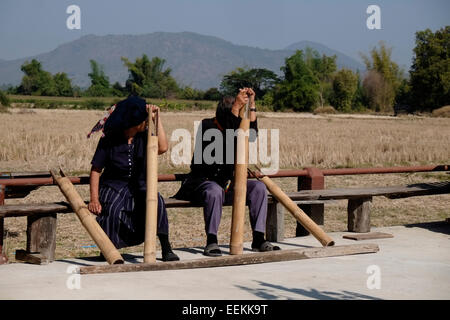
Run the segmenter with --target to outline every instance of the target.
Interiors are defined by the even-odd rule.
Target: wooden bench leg
[[[348,200],[348,231],[353,232],[363,233],[370,232],[370,202],[372,201],[372,197],[363,198],[351,199]]]
[[[7,257],[3,252],[3,247],[4,227],[4,217],[0,218],[0,265],[5,264],[8,262],[8,258]],[[5,187],[4,185],[0,185],[0,205],[4,205],[5,193]]]
[[[325,188],[325,179],[322,171],[316,168],[306,168],[308,175],[304,177],[298,177],[297,186],[297,191],[306,190],[320,190]],[[324,225],[324,204],[307,204],[305,205],[301,205],[299,206],[316,224],[320,225]],[[311,233],[303,227],[299,222],[297,222],[296,231],[296,237],[305,236],[309,235]]]
[[[0,265],[5,264],[8,262],[8,258],[7,257],[3,252],[3,245],[4,227],[4,218],[0,218]]]
[[[318,225],[324,226],[324,204],[306,204],[304,205],[299,205],[300,208]],[[299,222],[297,222],[296,233],[296,237],[302,236],[306,236],[310,234],[310,232],[303,227]]]
[[[57,222],[56,218],[56,214],[51,214],[47,215],[32,215],[27,217],[27,246],[26,251],[20,250],[16,250],[16,260],[19,260],[35,264],[47,264],[54,261],[55,250],[56,246],[56,226]]]
[[[273,242],[280,242],[284,240],[284,208],[279,202],[275,201],[268,204],[268,208],[266,224],[266,240]]]

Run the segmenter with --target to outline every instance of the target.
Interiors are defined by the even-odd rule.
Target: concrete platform
[[[240,266],[200,269],[83,275],[70,273],[80,266],[106,264],[94,258],[85,258],[61,260],[43,266],[15,263],[0,266],[0,299],[139,299],[194,300],[293,299],[297,300],[306,299],[450,299],[450,224],[446,222],[379,228],[371,228],[375,232],[391,233],[395,238],[356,241],[342,238],[347,232],[330,233],[330,236],[336,241],[336,245],[363,243],[374,243],[379,245],[380,251],[376,253],[348,256],[312,259]],[[285,249],[308,247],[320,247],[320,243],[311,236],[298,238],[287,239],[278,245]],[[175,250],[181,259],[195,259],[202,258],[202,248],[182,248]],[[127,263],[142,262],[142,255],[124,255]],[[223,251],[228,254],[228,246],[223,246]],[[249,248],[250,244],[246,243],[245,248]]]

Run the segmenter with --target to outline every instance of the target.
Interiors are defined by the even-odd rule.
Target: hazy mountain
[[[354,71],[358,70],[361,71],[365,70],[365,66],[360,62],[340,52],[330,48],[322,44],[316,42],[308,41],[302,41],[292,44],[285,48],[285,50],[293,50],[291,51],[300,50],[304,50],[308,47],[312,48],[316,50],[321,54],[326,54],[324,55],[331,56],[336,55],[337,57],[336,61],[338,69],[345,67],[350,69]]]
[[[317,43],[303,41],[292,45],[282,50],[271,50],[233,44],[220,38],[187,32],[177,33],[156,32],[142,35],[110,35],[102,36],[88,35],[76,40],[59,46],[50,52],[22,59],[6,61],[0,61],[0,84],[19,84],[23,75],[19,68],[26,60],[37,59],[42,63],[44,69],[53,73],[66,72],[76,85],[86,87],[90,85],[88,74],[90,70],[89,60],[93,59],[103,66],[105,72],[109,77],[111,83],[118,81],[123,84],[128,77],[128,72],[121,59],[123,55],[131,61],[145,53],[150,57],[158,56],[166,60],[166,67],[172,68],[172,74],[180,84],[202,89],[219,86],[222,76],[238,67],[251,67],[267,68],[279,74],[285,58],[293,54],[296,49],[303,49],[307,44],[321,53],[338,55],[338,65],[353,69],[363,69],[361,63],[341,53]]]

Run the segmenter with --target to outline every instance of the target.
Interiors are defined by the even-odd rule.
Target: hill
[[[166,60],[166,67],[172,68],[172,74],[180,84],[202,89],[219,86],[223,75],[238,67],[250,67],[267,68],[279,74],[285,58],[293,54],[296,49],[304,49],[307,45],[325,54],[338,54],[337,62],[340,67],[344,66],[354,70],[364,68],[361,63],[339,52],[317,43],[304,41],[291,45],[282,50],[271,50],[234,44],[216,37],[187,32],[176,33],[157,32],[149,34],[133,35],[107,35],[103,36],[89,35],[59,46],[50,52],[16,60],[0,61],[0,84],[19,84],[23,74],[19,67],[27,60],[36,59],[42,62],[43,68],[51,73],[64,72],[73,80],[73,84],[83,87],[89,86],[90,59],[94,59],[104,67],[105,72],[109,77],[111,83],[118,81],[123,84],[129,75],[120,58],[124,56],[133,60],[145,53],[150,57],[159,56]]]

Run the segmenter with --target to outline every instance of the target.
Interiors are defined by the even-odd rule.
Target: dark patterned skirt
[[[113,243],[117,249],[141,244],[145,238],[145,224],[146,202],[146,194],[144,190],[133,194],[130,190],[128,186],[125,186],[118,191],[108,186],[100,186],[99,196],[99,200],[102,206],[102,213],[97,217],[97,221]],[[168,234],[168,221],[167,214],[163,198],[158,193],[158,233]]]

